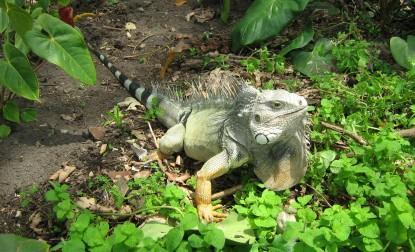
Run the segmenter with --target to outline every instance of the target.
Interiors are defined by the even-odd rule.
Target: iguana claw
[[[199,204],[197,207],[199,216],[200,218],[208,223],[213,222],[218,222],[222,221],[226,218],[227,214],[223,213],[216,212],[214,211],[222,207],[222,205],[217,205],[213,206],[210,204]]]

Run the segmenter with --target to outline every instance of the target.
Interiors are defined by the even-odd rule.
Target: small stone
[[[277,217],[277,224],[278,228],[280,231],[284,231],[287,225],[287,222],[296,222],[296,218],[294,214],[290,214],[284,211],[281,211]]]
[[[144,8],[143,7],[139,7],[137,10],[140,12],[144,12]]]
[[[66,134],[70,132],[69,131],[68,129],[60,129],[60,131],[62,134]]]
[[[146,161],[148,158],[148,151],[146,149],[142,148],[138,145],[134,143],[131,146],[132,149],[134,153],[138,158],[141,161]]]
[[[93,171],[90,171],[88,175],[89,177],[93,177],[94,175]]]
[[[18,218],[22,216],[22,212],[19,210],[17,210],[15,216],[15,218]]]
[[[103,127],[97,126],[99,127],[89,127],[88,130],[90,134],[93,138],[95,140],[103,140],[105,136],[105,131],[106,131],[104,127]]]
[[[144,7],[148,6],[152,4],[152,1],[146,0],[147,1],[143,1],[143,5]]]

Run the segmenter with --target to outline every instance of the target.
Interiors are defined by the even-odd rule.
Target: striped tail
[[[135,81],[130,79],[113,65],[106,56],[93,49],[91,46],[88,46],[90,51],[92,51],[99,59],[109,70],[117,79],[122,86],[136,99],[147,108],[151,108],[151,101],[150,96],[157,97],[156,91],[153,95],[153,88],[149,87],[145,87],[141,85]]]
[[[169,128],[173,126],[179,122],[182,112],[182,108],[180,103],[177,103],[166,97],[151,87],[146,87],[130,79],[119,70],[110,62],[106,56],[93,49],[89,44],[88,46],[90,51],[92,51],[99,59],[111,72],[117,79],[122,86],[136,99],[148,109],[151,109],[154,104],[153,102],[153,98],[157,98],[157,106],[161,109],[161,113],[158,116],[158,120],[165,126]]]

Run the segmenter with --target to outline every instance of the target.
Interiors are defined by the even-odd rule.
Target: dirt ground
[[[80,170],[91,171],[99,169],[102,161],[100,156],[92,153],[97,152],[96,144],[88,133],[88,127],[102,125],[104,120],[103,116],[118,102],[123,100],[129,94],[118,85],[115,78],[95,59],[98,83],[91,87],[84,87],[53,65],[45,63],[37,70],[41,88],[41,103],[27,104],[38,110],[38,121],[14,126],[11,136],[4,140],[0,140],[0,232],[19,232],[20,225],[28,218],[22,218],[14,206],[19,205],[18,191],[33,184],[46,184],[48,177],[66,163],[74,165]],[[194,20],[187,21],[185,16],[192,12],[199,13],[196,3],[189,2],[182,6],[176,6],[174,0],[152,0],[144,1],[129,0],[120,2],[114,6],[104,3],[99,6],[83,5],[78,8],[77,13],[90,12],[97,13],[97,17],[81,21],[78,25],[89,42],[110,57],[114,64],[128,75],[139,80],[150,82],[159,79],[160,69],[166,58],[168,47],[174,46],[180,37],[190,35],[198,38],[212,30],[228,38],[229,24],[224,25],[216,18],[201,23]],[[173,71],[175,76],[168,72],[166,78],[185,78],[189,75],[198,75],[197,71],[182,71],[176,67]],[[128,35],[124,28],[127,21],[136,24],[136,30],[131,30]],[[233,11],[231,15],[239,15],[237,11]],[[213,10],[219,6],[209,5]],[[237,8],[244,9],[244,3]],[[226,45],[228,41],[222,41]]]

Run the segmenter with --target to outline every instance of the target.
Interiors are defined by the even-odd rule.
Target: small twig
[[[43,66],[46,61],[44,60],[42,60],[39,64],[34,67],[34,72],[36,72],[41,68],[39,67]]]
[[[220,192],[218,192],[212,195],[211,198],[213,200],[219,199],[225,197],[234,193],[242,189],[242,185],[240,184],[224,190]]]
[[[407,137],[412,138],[410,137],[415,137],[415,128],[409,128],[411,129],[407,129],[399,130],[397,131],[400,136],[403,137]]]
[[[365,145],[367,145],[367,142],[360,136],[355,133],[352,132],[344,129],[339,126],[335,125],[325,122],[321,122],[321,125],[324,127],[340,133],[346,135],[350,137],[360,144]]]
[[[130,213],[126,213],[110,212],[94,212],[100,215],[107,216],[126,217],[132,216],[146,211],[164,209],[169,209],[177,211],[181,216],[184,216],[184,214],[179,208],[171,206],[153,206],[155,207],[150,207],[142,209],[137,210]]]
[[[159,145],[158,145],[156,137],[151,126],[150,122],[147,122],[150,132],[153,138],[154,143],[157,148],[159,148]]]
[[[312,186],[310,184],[304,183],[306,186],[310,188],[318,194],[324,201],[329,207],[333,207],[332,206],[328,201],[324,195],[322,194]]]
[[[125,29],[121,28],[112,27],[104,25],[102,27],[106,29],[115,30],[119,31],[123,31]]]

